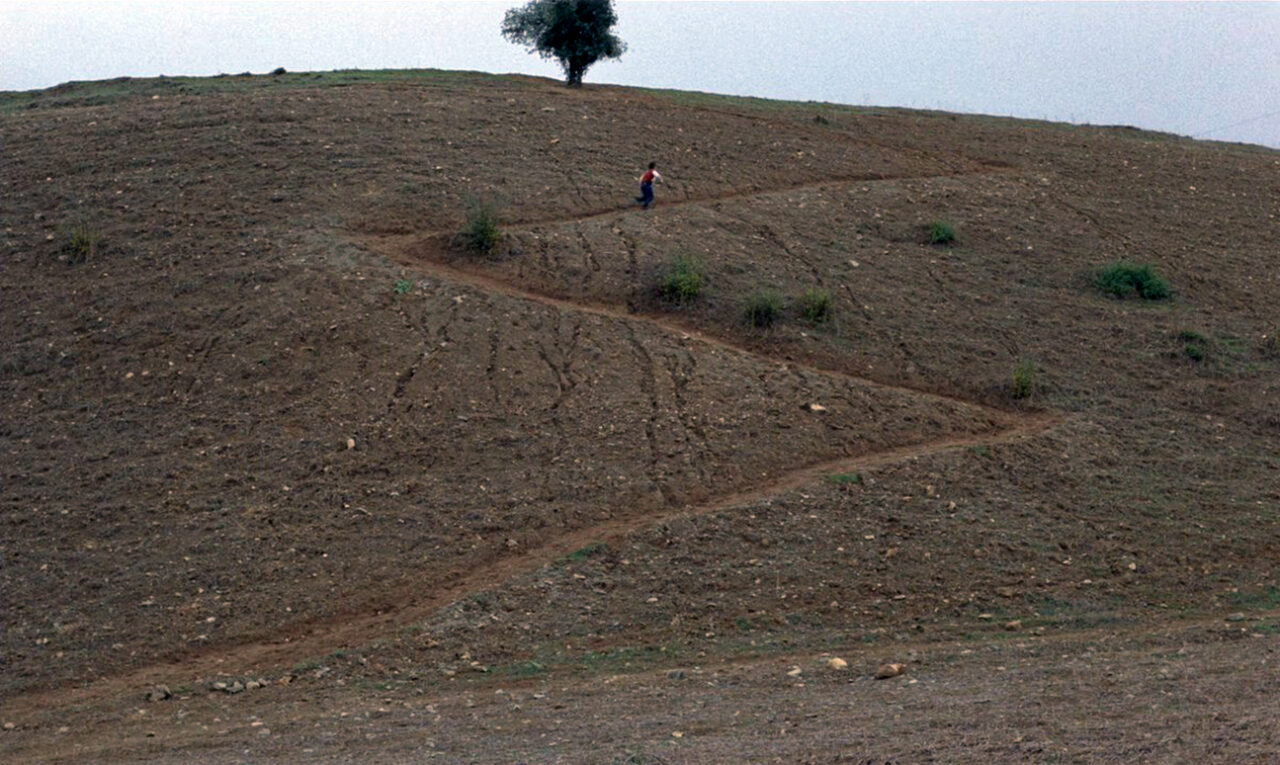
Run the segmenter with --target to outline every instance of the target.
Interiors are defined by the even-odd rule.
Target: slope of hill
[[[4,148],[0,472],[3,614],[0,753],[9,760],[186,760],[635,762],[1252,758],[1280,753],[1274,660],[1280,626],[1280,274],[1280,152],[1111,128],[603,87],[568,90],[543,80],[440,72],[360,72],[71,84],[40,93],[0,95],[0,138]],[[1097,270],[1117,260],[1154,266],[1173,291],[1165,300],[1111,297],[1093,285]],[[484,256],[453,241],[475,198],[497,203],[504,237]],[[703,288],[685,304],[664,302],[657,287],[677,257],[701,264]],[[665,175],[654,210],[634,206],[634,176],[653,159]],[[780,315],[766,328],[744,321],[744,305],[776,292]],[[804,293],[828,300],[830,320],[808,321],[799,310]],[[954,243],[929,244],[925,227],[940,220],[955,229]],[[902,664],[900,677],[873,679],[883,663]]]

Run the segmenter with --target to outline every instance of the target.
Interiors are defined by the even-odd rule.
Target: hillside
[[[0,96],[3,155],[0,386],[0,602],[0,761],[779,762],[1192,760],[1235,762],[1280,757],[1280,400],[1280,152],[1133,130],[597,86],[572,91],[541,79],[427,71],[110,81]],[[1116,298],[1094,285],[1097,271],[1118,260],[1153,266],[1172,290],[1167,299]],[[489,255],[466,250],[454,237],[477,199],[496,204],[503,236]],[[683,304],[664,300],[658,288],[677,258],[702,269],[700,294]],[[664,173],[653,210],[634,205],[635,178],[650,160]],[[773,291],[780,315],[766,328],[744,321],[744,305]],[[801,316],[802,294],[825,296],[828,321]],[[930,245],[925,229],[944,220],[956,240]],[[884,663],[902,664],[900,677],[874,679]]]

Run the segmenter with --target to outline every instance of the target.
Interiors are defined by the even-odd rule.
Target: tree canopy
[[[566,74],[568,86],[580,86],[585,70],[599,59],[618,59],[627,47],[610,29],[618,22],[611,0],[532,0],[524,6],[507,10],[502,26],[502,35],[511,42],[524,45],[544,58],[557,58]]]

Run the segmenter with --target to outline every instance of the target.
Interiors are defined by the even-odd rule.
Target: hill
[[[1107,127],[607,87],[570,90],[540,79],[426,71],[111,81],[0,96],[0,141],[4,142],[0,520],[4,527],[0,754],[12,761],[777,762],[1267,759],[1280,751],[1275,655],[1280,627],[1280,407],[1280,152]],[[1100,290],[1096,275],[1115,262],[1152,266],[1171,294],[1153,301]],[[497,206],[502,236],[492,253],[469,252],[455,237],[478,200]],[[661,286],[677,263],[692,264],[702,283],[688,301],[664,299]],[[655,209],[634,206],[634,179],[650,160],[664,173]],[[751,303],[773,306],[767,327],[744,320]],[[930,243],[931,223],[946,224],[955,240]]]

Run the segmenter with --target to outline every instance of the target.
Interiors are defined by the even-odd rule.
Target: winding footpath
[[[81,705],[142,693],[155,685],[220,675],[264,674],[334,650],[365,644],[419,622],[458,600],[531,573],[587,545],[600,542],[614,544],[630,535],[676,518],[722,512],[757,503],[837,473],[863,472],[877,467],[963,448],[1011,443],[1036,437],[1063,420],[1055,413],[1016,413],[932,392],[879,382],[842,372],[769,357],[722,337],[713,337],[681,325],[664,315],[635,313],[621,306],[560,299],[445,262],[448,235],[437,233],[367,237],[354,241],[370,251],[386,254],[414,245],[413,269],[435,279],[558,309],[650,325],[676,337],[693,339],[710,347],[754,357],[762,362],[843,378],[866,387],[908,393],[923,400],[957,403],[983,412],[1002,425],[988,432],[917,443],[880,452],[819,462],[788,471],[756,486],[685,505],[572,530],[537,547],[513,551],[481,565],[455,569],[428,587],[408,581],[379,600],[392,606],[348,610],[327,617],[290,623],[264,634],[246,636],[94,681],[86,685],[27,693],[4,701],[3,712],[5,720],[20,720],[66,705]],[[520,222],[522,228],[568,224],[604,217],[639,213],[614,210],[562,219]],[[875,179],[862,178],[826,181],[759,193],[778,194],[802,188],[820,188]],[[718,201],[747,194],[737,194],[708,200],[692,200],[667,204],[665,208]]]

